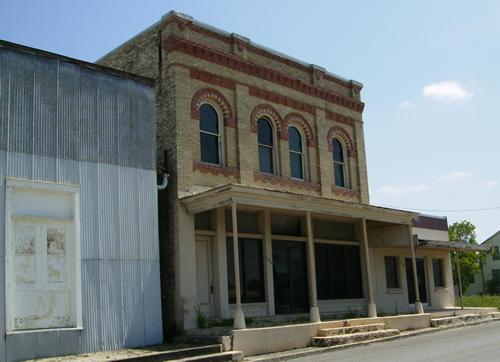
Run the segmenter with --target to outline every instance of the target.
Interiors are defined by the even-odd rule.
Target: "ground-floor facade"
[[[447,233],[413,226],[414,213],[339,202],[321,198],[313,199],[279,192],[232,185],[220,190],[210,191],[181,200],[184,224],[178,226],[183,237],[179,247],[179,297],[184,313],[179,321],[185,329],[198,328],[200,314],[209,319],[235,319],[235,328],[245,327],[242,317],[268,317],[309,313],[311,321],[320,321],[321,315],[356,316],[399,313],[420,310],[420,300],[425,308],[440,309],[454,306],[454,297],[449,251],[443,249],[416,247],[418,236],[444,238]]]

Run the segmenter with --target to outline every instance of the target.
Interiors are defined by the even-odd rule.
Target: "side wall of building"
[[[0,310],[5,311],[5,231],[6,179],[13,179],[55,185],[73,185],[79,189],[80,203],[80,230],[82,328],[65,328],[46,330],[8,332],[0,341],[0,360],[12,361],[160,343],[162,339],[159,266],[155,151],[154,94],[151,86],[55,59],[1,48],[0,53]],[[0,313],[0,333],[4,336],[6,329],[5,313]]]

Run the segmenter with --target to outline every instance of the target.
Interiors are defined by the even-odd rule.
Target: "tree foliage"
[[[484,255],[480,253],[470,252],[458,252],[460,261],[461,280],[463,294],[474,280],[474,274],[479,273],[484,257]],[[477,245],[475,227],[471,222],[465,220],[460,222],[456,222],[449,227],[449,237],[450,241],[462,242]],[[456,254],[458,253],[452,253],[452,264],[454,285],[458,285],[458,276]]]

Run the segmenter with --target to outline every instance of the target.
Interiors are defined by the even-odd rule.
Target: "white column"
[[[236,306],[234,320],[234,329],[244,329],[246,328],[244,315],[241,304],[241,297],[240,276],[239,249],[238,236],[237,213],[237,205],[233,201],[231,205],[232,211],[233,252],[235,282]]]
[[[307,247],[308,269],[309,285],[310,307],[310,322],[320,322],[320,316],[318,307],[317,302],[317,294],[316,275],[315,258],[314,237],[313,233],[311,212],[307,210],[306,214],[307,234]]]
[[[372,277],[372,273],[370,264],[370,260],[368,244],[367,230],[366,223],[366,219],[362,218],[362,243],[366,274],[367,300],[367,311],[368,317],[377,317],[376,305],[374,301],[373,294]]]
[[[417,314],[422,314],[424,313],[423,306],[420,300],[420,298],[418,284],[417,270],[416,263],[415,248],[413,235],[412,226],[410,223],[408,226],[409,236],[409,240],[411,253],[412,261],[413,276],[415,292],[415,309]]]
[[[232,315],[229,309],[228,294],[227,265],[227,251],[225,217],[225,211],[224,207],[219,207],[215,210],[216,220],[216,233],[215,237],[216,255],[214,266],[215,276],[214,274],[215,286],[215,305],[216,317],[225,318],[231,318]]]
[[[265,273],[266,281],[266,290],[268,309],[268,316],[275,316],[274,284],[273,276],[272,253],[271,225],[271,217],[269,208],[263,211],[263,241]]]

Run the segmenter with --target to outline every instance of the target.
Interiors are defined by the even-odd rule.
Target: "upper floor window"
[[[290,163],[291,177],[299,179],[304,179],[304,155],[303,150],[302,137],[300,133],[297,128],[292,126],[293,127],[289,127],[288,134],[289,132],[289,145]]]
[[[334,138],[332,141],[333,145],[333,160],[334,176],[335,186],[344,188],[347,187],[346,174],[346,166],[344,150],[342,145],[338,139]]]
[[[270,174],[274,173],[274,152],[273,131],[272,127],[269,121],[263,117],[258,120],[258,139],[259,161],[259,169],[261,172],[270,173]]]
[[[201,161],[213,164],[221,164],[220,149],[221,151],[220,142],[221,136],[220,132],[219,117],[215,109],[210,104],[204,104],[200,106],[200,147]]]

